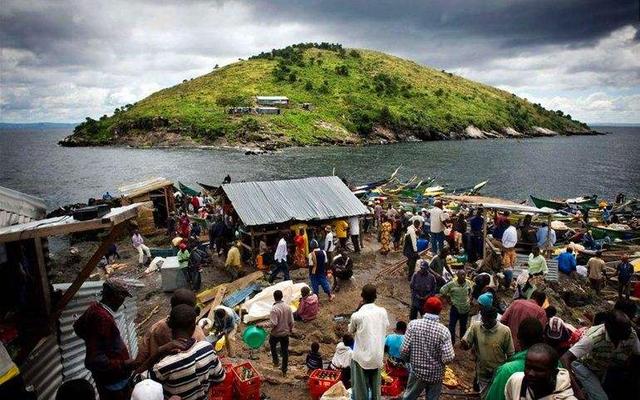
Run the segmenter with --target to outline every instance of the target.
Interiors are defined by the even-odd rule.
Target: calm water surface
[[[352,182],[363,183],[388,176],[400,165],[400,177],[437,177],[439,183],[455,187],[467,187],[484,180],[490,180],[483,193],[522,201],[532,194],[544,197],[570,197],[585,194],[595,194],[610,198],[620,191],[640,197],[640,128],[611,127],[598,129],[613,132],[609,135],[589,137],[560,137],[518,140],[489,140],[407,143],[392,145],[355,148],[338,147],[286,149],[275,154],[247,156],[242,152],[230,150],[96,148],[65,148],[57,146],[57,141],[71,133],[71,129],[25,130],[0,130],[0,185],[45,198],[50,208],[69,203],[84,202],[107,191],[114,193],[119,185],[157,176],[161,176],[196,187],[195,182],[217,184],[229,173],[233,180],[266,180],[331,174],[332,170]]]

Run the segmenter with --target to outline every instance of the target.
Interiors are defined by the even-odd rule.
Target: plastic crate
[[[221,359],[221,361],[225,370],[225,378],[223,382],[216,384],[211,384],[208,397],[209,400],[233,400],[235,376],[233,372],[233,365],[230,363],[225,363],[225,360]]]
[[[249,361],[232,367],[234,378],[233,385],[236,390],[237,398],[242,400],[255,399],[253,398],[259,399],[260,395],[260,389],[262,378],[258,372]],[[247,379],[244,379],[242,374],[244,369],[250,369],[252,373],[251,377]]]
[[[391,377],[402,379],[407,379],[409,374],[409,372],[407,368],[401,365],[395,364],[391,362],[387,361],[385,364],[385,369],[388,375]]]
[[[315,400],[319,399],[327,390],[335,384],[340,381],[341,377],[341,371],[336,370],[332,370],[316,369],[311,374],[308,381],[309,392],[312,398]]]
[[[155,257],[160,257],[165,258],[178,255],[177,254],[177,248],[151,248],[150,251],[152,258]]]
[[[401,380],[397,378],[392,378],[391,377],[392,381],[387,383],[383,382],[381,386],[381,394],[384,396],[397,397],[404,391]]]

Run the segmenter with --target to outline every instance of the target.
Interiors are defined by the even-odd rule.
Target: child
[[[311,349],[310,353],[306,356],[306,365],[309,371],[310,372],[316,369],[323,369],[323,363],[321,354],[319,352],[319,345],[316,341],[311,344]]]
[[[350,368],[352,353],[354,342],[353,336],[349,334],[345,334],[342,339],[342,342],[338,343],[336,347],[336,351],[331,361],[330,369],[340,370],[342,372],[341,377],[342,381],[346,388],[350,387],[351,370]]]
[[[389,356],[391,361],[397,363],[401,363],[401,359],[400,350],[402,346],[407,326],[406,322],[402,321],[398,321],[396,324],[395,330],[393,334],[387,336],[385,340],[385,351]]]

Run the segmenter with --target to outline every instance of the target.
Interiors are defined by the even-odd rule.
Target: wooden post
[[[89,277],[101,258],[105,255],[108,248],[121,234],[124,230],[126,223],[126,221],[113,227],[109,233],[103,240],[99,247],[82,269],[74,281],[61,298],[51,316],[50,322],[55,322],[59,317],[66,306],[80,288],[81,286]]]
[[[51,296],[48,277],[46,267],[42,242],[43,238],[37,237],[32,240],[34,241],[36,260],[36,268],[38,276],[36,282],[42,303],[42,308],[47,316],[50,314],[51,308]]]
[[[167,216],[167,220],[170,216],[170,214],[172,210],[170,209],[168,197],[169,196],[168,189],[166,186],[163,188],[165,204]]]
[[[547,233],[545,241],[545,249],[546,247],[545,254],[546,258],[549,259],[551,255],[550,242],[550,232],[552,228],[551,229],[552,214],[548,214],[547,223]]]
[[[252,260],[255,266],[256,265],[257,265],[256,257],[257,257],[255,245],[255,233],[253,227],[250,231],[251,244],[251,248]]]
[[[483,208],[483,236],[482,247],[483,245],[482,252],[482,256],[483,260],[485,259],[486,255],[486,250],[487,230],[487,213],[485,208]]]

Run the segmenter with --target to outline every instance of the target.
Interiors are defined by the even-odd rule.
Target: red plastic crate
[[[335,370],[331,370],[315,369],[311,374],[308,381],[309,392],[312,398],[315,400],[319,399],[328,389],[338,382],[341,378],[341,371]],[[323,377],[319,376],[323,375]]]
[[[381,395],[386,396],[395,397],[400,395],[403,391],[402,383],[400,379],[396,378],[390,378],[393,380],[389,383],[382,382],[381,389]]]
[[[233,372],[233,365],[228,363],[226,364],[221,360],[223,362],[223,366],[225,370],[225,377],[224,381],[218,384],[212,384],[209,390],[208,400],[233,400],[234,386],[235,376]]]
[[[395,365],[388,361],[385,364],[385,369],[388,375],[392,377],[401,379],[406,378],[408,377],[409,373],[408,369],[407,368],[400,365]]]
[[[233,386],[235,387],[238,398],[243,400],[259,398],[260,394],[260,389],[262,378],[258,372],[249,361],[232,367],[234,378]],[[246,380],[242,378],[242,372],[246,367],[252,371],[252,377]]]

